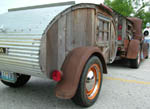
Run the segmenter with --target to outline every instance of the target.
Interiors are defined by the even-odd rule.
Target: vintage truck
[[[142,34],[138,34],[139,39],[135,37],[137,32],[136,29],[136,24],[134,18],[127,18],[117,13],[111,9],[103,5],[89,4],[88,3],[82,4],[76,4],[76,6],[74,2],[66,2],[62,3],[58,3],[45,5],[32,6],[19,8],[9,9],[7,13],[0,15],[0,64],[1,80],[5,85],[16,88],[22,86],[27,83],[31,76],[35,76],[40,77],[46,79],[51,79],[58,82],[56,86],[55,92],[57,97],[65,99],[72,99],[75,103],[86,107],[90,106],[95,102],[98,97],[102,84],[103,74],[107,74],[107,63],[111,63],[115,60],[116,56],[131,59],[135,63],[140,54],[145,50],[142,41]],[[147,57],[146,52],[144,52],[144,57]],[[136,65],[133,67],[137,67]]]
[[[119,19],[116,27],[118,27],[117,33],[118,37],[118,46],[117,55],[115,56],[119,56],[119,57],[128,59],[130,64],[130,67],[134,68],[138,68],[140,66],[141,60],[149,58],[148,57],[148,51],[149,45],[148,43],[144,43],[144,35],[142,33],[142,20],[138,18],[127,17],[127,18],[118,13],[114,11],[115,15],[114,19],[115,18]]]

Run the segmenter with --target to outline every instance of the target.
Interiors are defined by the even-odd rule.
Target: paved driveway
[[[105,75],[104,76],[102,89],[99,97],[96,103],[91,107],[88,109],[150,109],[150,59],[146,59],[148,60],[143,61],[139,69],[132,69],[127,66],[124,61],[120,62],[115,62],[114,64],[108,65],[108,68],[109,74]],[[54,94],[54,88],[56,84],[55,82],[51,82],[51,81],[33,77],[28,83],[27,85],[22,88],[15,89],[7,87],[1,83],[0,84],[0,109],[77,109],[82,107],[77,106],[70,100],[65,100],[57,99]]]

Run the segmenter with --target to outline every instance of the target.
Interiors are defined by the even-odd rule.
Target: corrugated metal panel
[[[12,11],[1,15],[0,18],[0,47],[6,48],[6,53],[4,54],[0,54],[0,71],[7,71],[20,73],[38,76],[42,77],[46,77],[46,76],[41,70],[39,62],[40,48],[41,41],[42,35],[49,24],[54,18],[54,17],[67,8],[71,6],[72,5],[65,5],[63,6],[59,6],[51,7],[41,8],[26,10]]]
[[[39,63],[39,56],[40,38],[42,36],[37,36],[39,35],[32,37],[34,36],[26,36],[24,35],[23,37],[19,36],[12,34],[14,35],[8,34],[10,35],[6,36],[5,37],[0,35],[0,47],[2,47],[6,48],[6,54],[0,54],[0,69],[5,71],[6,70],[8,71],[21,73],[33,75],[42,75],[43,73],[41,71]],[[37,39],[34,39],[35,38]]]
[[[8,33],[23,34],[21,33],[28,34],[42,34],[48,25],[54,17],[67,8],[71,6],[72,5],[67,5],[63,6],[51,7],[44,8],[40,8],[27,10],[14,11],[3,14],[0,17],[0,33],[6,32]]]

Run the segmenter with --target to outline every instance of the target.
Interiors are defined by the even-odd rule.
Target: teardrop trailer
[[[58,82],[56,86],[55,92],[57,97],[65,99],[71,99],[77,104],[84,106],[91,106],[96,100],[99,94],[102,85],[103,73],[107,75],[107,68],[106,63],[112,63],[115,59],[117,55],[124,58],[128,58],[128,49],[131,53],[130,46],[133,47],[130,43],[134,40],[140,48],[131,59],[136,59],[138,55],[138,51],[145,51],[140,46],[144,44],[140,40],[132,38],[128,39],[126,38],[134,36],[133,32],[134,28],[134,22],[126,18],[115,12],[109,8],[103,5],[89,4],[78,4],[74,5],[74,2],[67,2],[63,3],[36,6],[19,8],[14,9],[10,9],[8,13],[0,15],[0,61],[1,81],[6,85],[12,87],[18,87],[22,86],[27,83],[31,76],[35,76],[47,79],[52,79]],[[118,29],[120,16],[124,18],[120,23],[122,26],[122,30],[120,33]],[[124,35],[122,31],[126,31],[126,26],[127,26],[131,35]],[[117,41],[120,34],[125,36],[121,36],[122,40]],[[129,22],[124,24],[124,21]],[[145,57],[148,55],[144,55]]]

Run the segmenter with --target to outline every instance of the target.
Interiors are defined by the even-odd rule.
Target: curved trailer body
[[[14,9],[10,9],[9,12],[1,15],[0,20],[1,29],[0,34],[0,47],[6,49],[6,53],[0,55],[0,69],[9,71],[14,72],[19,72],[25,74],[49,78],[52,71],[57,69],[60,70],[63,63],[67,54],[75,48],[85,46],[95,46],[99,47],[101,51],[104,56],[107,63],[111,63],[114,59],[116,54],[116,34],[114,22],[110,12],[103,7],[98,5],[90,4],[79,4],[74,6],[70,6],[74,4],[64,5],[58,4],[58,6],[42,7],[34,7]]]
[[[106,63],[112,63],[115,59],[116,54],[117,50],[117,42],[116,34],[115,23],[113,19],[111,10],[110,10],[102,5],[88,4],[80,4],[74,5],[74,2],[65,2],[67,3],[62,3],[29,7],[18,8],[14,9],[10,9],[8,13],[0,14],[0,50],[1,48],[0,57],[0,67],[2,82],[7,85],[13,87],[18,87],[23,85],[29,80],[30,76],[36,76],[40,77],[54,80],[59,81],[56,87],[56,96],[62,98],[71,98],[78,104],[85,106],[89,106],[93,104],[97,98],[99,91],[101,88],[102,78],[102,74],[107,72]],[[15,78],[12,82],[8,77]],[[81,98],[80,94],[84,93],[84,97]],[[80,81],[86,81],[86,85]],[[87,90],[83,93],[82,89],[86,89]],[[83,101],[79,103],[79,99]],[[87,69],[89,66],[89,70]]]

